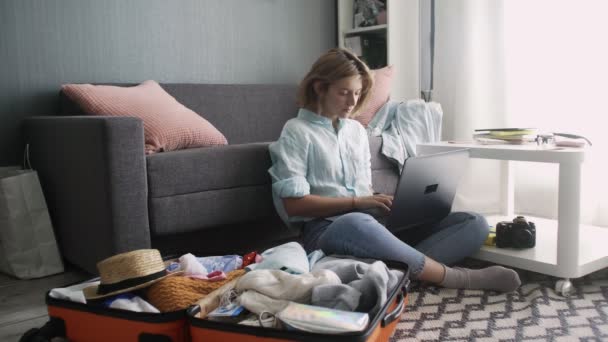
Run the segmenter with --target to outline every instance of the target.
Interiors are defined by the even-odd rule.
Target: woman
[[[478,251],[488,233],[488,225],[484,218],[477,214],[460,212],[452,213],[436,225],[408,231],[399,239],[370,215],[358,211],[369,209],[379,209],[389,213],[393,196],[373,193],[371,186],[371,167],[367,132],[358,122],[349,118],[360,109],[370,94],[373,80],[368,67],[352,53],[343,49],[331,49],[318,59],[300,84],[298,98],[301,107],[297,117],[286,122],[279,139],[269,146],[273,165],[269,170],[273,183],[273,197],[278,212],[289,226],[301,229],[305,249],[309,252],[320,248],[327,254],[337,254],[384,260],[399,260],[409,265],[412,278],[450,288],[489,289],[508,292],[516,289],[521,284],[516,271],[499,266],[476,270],[445,266],[456,262]]]

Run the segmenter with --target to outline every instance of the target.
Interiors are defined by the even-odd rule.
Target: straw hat
[[[97,268],[100,275],[100,284],[83,288],[84,297],[88,300],[102,298],[143,288],[148,286],[168,276],[182,272],[167,272],[165,265],[159,251],[155,249],[141,249],[112,256],[97,263]]]

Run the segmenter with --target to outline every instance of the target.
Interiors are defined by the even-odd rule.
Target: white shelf
[[[594,226],[580,224],[581,166],[585,158],[586,148],[554,148],[532,144],[522,145],[484,145],[472,142],[467,143],[439,142],[441,143],[423,144],[416,145],[419,156],[464,148],[469,149],[471,158],[492,159],[501,160],[503,167],[499,175],[500,182],[498,191],[501,195],[501,216],[488,218],[489,223],[493,225],[497,222],[513,220],[514,214],[514,182],[511,161],[545,162],[559,164],[558,197],[558,220],[551,220],[534,217],[527,217],[537,226],[537,246],[531,249],[517,250],[485,246],[474,256],[480,259],[564,278],[556,283],[556,290],[566,295],[571,289],[570,278],[577,278],[608,266],[608,229]],[[475,207],[467,209],[475,211]]]
[[[372,33],[378,31],[383,31],[387,29],[387,25],[385,24],[381,24],[383,25],[377,25],[366,27],[362,27],[354,29],[349,29],[344,31],[343,33],[346,37],[347,36],[355,35],[363,33]]]
[[[420,97],[420,79],[419,70],[420,58],[419,43],[420,37],[419,26],[420,0],[386,0],[387,18],[386,24],[367,27],[353,28],[353,10],[354,0],[337,0],[337,19],[338,47],[345,47],[345,38],[362,34],[377,34],[386,36],[386,65],[394,65],[390,97],[394,100],[401,101],[408,99]]]
[[[471,158],[477,158],[503,160],[542,162],[556,163],[569,162],[582,163],[584,160],[585,148],[548,147],[540,146],[535,144],[515,145],[509,144],[491,145],[487,145],[472,143],[460,143],[438,142],[440,143],[421,144],[416,147],[419,154],[429,154],[466,148],[470,150],[470,154]]]
[[[563,276],[557,264],[557,221],[549,219],[524,215],[528,221],[534,222],[536,227],[536,247],[527,249],[499,248],[485,245],[474,257],[478,259],[560,277]],[[589,225],[580,225],[578,256],[579,272],[575,274],[569,274],[569,277],[576,278],[603,268],[608,262],[608,256],[605,249],[608,244],[608,229]],[[496,216],[486,216],[489,225],[495,226],[498,221],[511,221],[514,216]]]

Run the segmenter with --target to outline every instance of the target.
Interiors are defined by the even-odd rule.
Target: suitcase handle
[[[191,305],[191,306],[187,308],[186,313],[188,317],[194,317],[201,311],[201,307],[198,305]]]
[[[398,295],[398,302],[397,306],[394,310],[389,313],[387,313],[381,322],[381,326],[384,327],[388,325],[400,317],[403,312],[404,308],[404,307],[406,288],[404,287],[400,293]]]

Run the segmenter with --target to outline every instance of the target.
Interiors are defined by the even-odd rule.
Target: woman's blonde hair
[[[357,112],[365,103],[371,93],[371,89],[373,85],[373,77],[367,65],[351,52],[341,48],[335,48],[329,50],[318,58],[300,84],[298,94],[298,100],[300,107],[318,110],[319,94],[317,94],[314,88],[316,82],[321,82],[322,89],[326,91],[331,84],[344,78],[360,75],[362,83],[362,88],[359,99],[350,116],[356,116]]]

